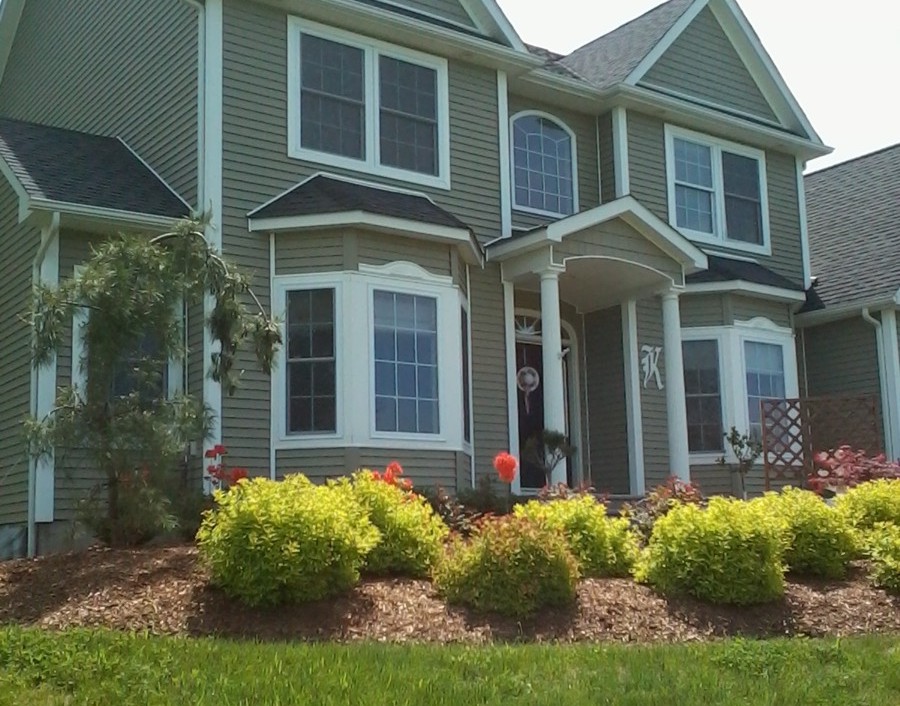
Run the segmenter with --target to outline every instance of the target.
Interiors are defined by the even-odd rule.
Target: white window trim
[[[462,379],[462,367],[460,374],[460,380],[467,385],[469,401],[469,422],[468,429],[469,441],[465,440],[465,429],[462,438],[463,450],[471,456],[473,452],[474,432],[473,374],[472,361],[472,331],[471,308],[468,294],[460,291],[459,298],[460,318],[462,310],[466,311],[468,325],[464,334],[467,341],[466,349],[468,353],[467,360],[469,375],[467,381]],[[460,413],[464,420],[464,399],[463,399]],[[467,270],[467,293],[471,285],[468,281],[468,267]],[[462,325],[460,320],[459,328],[462,336]]]
[[[766,157],[764,151],[682,128],[665,124],[666,171],[669,219],[670,224],[692,241],[755,254],[771,255]],[[678,227],[675,194],[675,170],[674,141],[677,137],[706,146],[711,149],[711,155],[713,179],[713,234]],[[724,186],[721,154],[723,150],[728,152],[757,160],[759,165],[762,244],[754,244],[728,239],[726,231]]]
[[[782,347],[784,359],[785,389],[786,398],[799,397],[798,371],[794,333],[790,328],[782,327],[763,317],[757,317],[748,321],[736,321],[730,326],[682,328],[682,341],[715,340],[719,348],[719,368],[723,423],[723,433],[728,433],[733,426],[741,433],[749,432],[749,414],[747,403],[745,341],[778,345]],[[690,457],[691,466],[713,465],[724,454],[716,452],[691,452]],[[725,461],[734,462],[732,451],[723,442]]]
[[[335,289],[336,433],[286,434],[286,366],[282,356],[277,357],[273,370],[273,387],[271,412],[275,421],[273,444],[277,450],[350,447],[458,451],[464,451],[461,377],[462,371],[461,356],[451,354],[461,348],[460,291],[451,277],[435,275],[412,263],[396,262],[381,266],[361,264],[358,271],[325,274],[281,275],[273,277],[273,313],[282,320],[282,333],[286,336],[286,310],[287,292],[295,290],[330,287]],[[437,298],[439,434],[383,432],[375,430],[374,394],[373,293],[376,289]],[[360,398],[363,390],[368,397],[364,404]]]
[[[523,110],[512,115],[509,120],[509,150],[510,172],[509,186],[510,190],[510,201],[514,212],[525,213],[558,219],[579,213],[578,165],[577,156],[578,152],[577,139],[575,132],[559,117],[543,111],[535,110]],[[515,160],[515,123],[518,119],[533,116],[547,119],[565,131],[570,136],[573,194],[573,210],[571,214],[550,211],[517,204],[516,199]]]
[[[84,400],[87,386],[87,376],[82,364],[85,353],[85,344],[83,327],[89,320],[89,310],[83,307],[79,307],[73,316],[71,363],[71,385],[76,394],[80,399]],[[166,397],[170,400],[183,392],[184,361],[169,358],[167,365],[167,384]],[[76,265],[73,269],[73,278],[78,280],[84,269],[84,265]]]
[[[288,141],[287,152],[289,157],[326,165],[447,190],[451,189],[450,166],[450,120],[448,64],[447,60],[296,17],[288,16]],[[361,160],[301,147],[301,84],[300,39],[301,33],[359,48],[364,54],[365,141],[367,158]],[[437,90],[438,176],[382,165],[380,164],[379,56],[385,56],[432,69],[436,72]]]

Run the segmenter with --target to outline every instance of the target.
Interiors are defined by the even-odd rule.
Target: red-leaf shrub
[[[807,480],[809,488],[817,492],[844,490],[872,480],[885,479],[900,479],[900,465],[895,461],[889,461],[883,453],[871,457],[863,450],[855,450],[845,445],[838,448],[815,454],[814,459],[815,471]]]

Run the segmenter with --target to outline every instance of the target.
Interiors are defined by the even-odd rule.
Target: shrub
[[[872,529],[877,523],[885,522],[900,525],[900,480],[890,480],[882,479],[860,484],[837,497],[836,504],[837,508],[846,518],[853,527],[863,531]]]
[[[769,493],[751,502],[775,522],[780,529],[785,562],[788,569],[797,573],[838,579],[843,576],[856,551],[854,533],[846,518],[827,505],[821,497],[810,491],[787,487],[780,493]]]
[[[563,536],[526,517],[507,516],[485,520],[469,541],[458,540],[436,568],[434,574],[435,585],[449,602],[462,604],[480,610],[520,617],[528,615],[543,607],[567,605],[574,601],[579,573],[577,562],[570,552]]]
[[[650,584],[663,593],[688,594],[709,602],[743,605],[773,600],[783,595],[784,583],[779,531],[777,525],[754,505],[733,499],[712,498],[706,510],[694,504],[678,504],[656,523],[648,545],[639,560],[635,573],[638,580]]]
[[[279,482],[261,478],[241,481],[227,492],[215,491],[216,508],[205,515],[197,536],[201,555],[210,568],[213,581],[231,596],[251,605],[271,605],[320,599],[348,589],[356,583],[366,556],[378,542],[379,533],[369,519],[366,509],[359,503],[348,481],[331,482],[326,486],[314,486],[305,476],[296,475]]]
[[[353,476],[353,490],[357,499],[368,511],[370,520],[380,532],[381,538],[379,542],[366,557],[364,568],[371,573],[382,574],[403,574],[415,576],[426,576],[442,550],[444,540],[448,533],[448,528],[434,512],[425,499],[409,490],[390,482],[385,482],[384,476],[362,469]]]
[[[634,503],[627,503],[622,506],[621,515],[628,520],[640,540],[645,543],[649,540],[655,523],[673,508],[681,504],[691,504],[703,506],[706,501],[696,484],[687,483],[672,475],[664,485],[660,485],[647,493],[645,497]]]
[[[815,454],[813,459],[816,471],[808,477],[808,487],[817,492],[832,495],[836,492],[857,486],[862,483],[880,479],[889,479],[900,480],[900,463],[888,461],[885,455],[881,454],[871,457],[863,450],[855,450],[846,445],[836,449]]]
[[[451,532],[457,533],[465,537],[471,536],[480,522],[486,515],[465,505],[455,496],[442,487],[418,489],[415,491],[428,502],[432,509],[441,519]]]
[[[867,551],[872,562],[871,569],[873,584],[895,592],[900,592],[900,524],[878,523],[867,538]]]
[[[582,575],[594,577],[615,576],[627,576],[632,568],[637,552],[636,539],[630,530],[628,521],[623,518],[611,518],[607,516],[606,507],[589,494],[570,499],[541,502],[533,500],[526,504],[517,506],[514,511],[516,516],[529,518],[563,534],[572,553],[578,561]]]

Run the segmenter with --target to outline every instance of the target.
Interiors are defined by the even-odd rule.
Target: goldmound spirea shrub
[[[881,479],[860,484],[850,489],[845,493],[838,496],[835,502],[836,508],[856,530],[866,531],[872,529],[877,523],[888,523],[900,525],[900,480]]]
[[[647,583],[662,593],[690,595],[707,602],[741,605],[767,602],[782,597],[784,589],[781,540],[779,528],[759,507],[747,502],[724,498],[713,498],[705,509],[689,504],[678,504],[656,522],[648,544],[638,561],[635,572],[637,580]]]
[[[439,592],[451,603],[464,605],[479,610],[517,617],[527,616],[545,607],[570,605],[575,599],[579,573],[578,564],[561,533],[550,530],[543,524],[526,517],[507,516],[485,520],[468,541],[458,540],[434,569],[434,581]]]
[[[820,496],[810,491],[788,487],[778,493],[770,492],[751,502],[775,523],[781,534],[783,558],[788,570],[798,574],[840,579],[845,575],[848,565],[857,553],[854,531],[844,516],[826,503]]]
[[[399,574],[419,577],[428,575],[431,568],[443,551],[443,543],[449,532],[448,528],[432,508],[426,499],[407,488],[398,486],[367,470],[362,470],[353,475],[353,493],[369,514],[369,519],[380,532],[380,541],[366,557],[364,571],[375,574]]]
[[[631,531],[628,520],[623,518],[609,518],[605,505],[592,496],[586,494],[575,497],[544,502],[533,500],[513,508],[516,516],[529,518],[563,534],[570,550],[579,563],[581,574],[588,577],[620,577],[629,575],[637,555],[637,540]]]
[[[323,486],[314,485],[303,475],[295,475],[278,482],[260,478],[241,481],[228,491],[215,493],[216,507],[205,514],[197,538],[200,555],[210,569],[212,581],[229,595],[251,606],[301,602],[321,599],[347,590],[357,583],[366,556],[379,541],[379,533],[369,518],[368,510],[359,502],[348,480],[333,481]]]
[[[871,577],[874,584],[890,591],[900,593],[900,525],[888,523],[879,523],[867,534],[866,543],[866,551],[871,561]]]

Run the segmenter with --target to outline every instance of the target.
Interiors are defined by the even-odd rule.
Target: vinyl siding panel
[[[651,488],[664,482],[670,474],[668,445],[666,391],[657,389],[652,381],[647,387],[641,387],[641,406],[643,427],[644,455],[646,486]],[[638,300],[637,305],[637,323],[638,345],[663,346],[662,305],[657,297]],[[665,386],[664,361],[665,349],[660,359],[660,372]]]
[[[739,485],[733,485],[734,479],[732,473],[727,465],[704,465],[702,466],[692,466],[690,470],[692,484],[697,484],[704,495],[730,495],[735,494],[735,490],[739,490]]]
[[[390,0],[389,4],[399,5],[415,11],[427,13],[436,17],[458,23],[470,28],[475,28],[475,23],[458,0]]]
[[[277,477],[282,478],[287,474],[302,473],[315,482],[323,482],[328,479],[352,473],[360,468],[383,469],[393,461],[398,461],[404,469],[404,476],[410,479],[416,487],[436,487],[455,488],[462,468],[468,476],[469,458],[466,454],[450,451],[408,451],[402,452],[373,448],[337,448],[281,450],[277,452]]]
[[[527,98],[511,95],[509,99],[509,113],[511,117],[522,111],[533,110],[544,112],[555,117],[575,133],[578,177],[579,211],[588,210],[600,204],[600,178],[599,174],[596,117],[568,110],[554,105]],[[517,228],[531,228],[556,219],[518,211],[513,204],[513,226]],[[513,131],[510,127],[510,139],[513,140]],[[510,159],[514,169],[514,157]],[[514,174],[511,182],[514,190]]]
[[[568,258],[593,255],[597,255],[630,261],[651,267],[670,276],[674,281],[679,282],[682,276],[682,267],[669,256],[628,225],[620,221],[612,221],[592,227],[566,237],[562,242],[553,247],[555,261],[561,262]]]
[[[758,262],[798,284],[802,283],[803,277],[799,206],[796,177],[796,163],[793,156],[769,150],[765,152],[770,236],[772,251],[770,256],[755,255]],[[631,194],[664,221],[669,222],[668,207],[664,121],[629,110],[627,114]],[[726,243],[713,247],[720,251],[729,249]]]
[[[802,330],[806,352],[806,375],[809,395],[814,397],[832,395],[876,395],[880,398],[879,368],[875,329],[859,316]]]
[[[681,323],[684,328],[716,326],[722,326],[726,324],[725,304],[725,297],[717,294],[709,295],[685,295],[680,298],[680,305]]]
[[[344,270],[344,234],[340,231],[330,231],[305,233],[283,233],[275,236],[275,275],[302,274]],[[348,238],[356,239],[356,234],[347,234]]]
[[[625,399],[625,382],[622,320],[621,307],[613,307],[585,315],[584,323],[587,401],[589,425],[588,443],[590,452],[592,485],[600,492],[615,494],[626,494],[630,492],[628,461],[627,418]]]
[[[369,233],[360,233],[359,238],[359,262],[372,265],[383,265],[395,261],[407,261],[418,265],[434,274],[449,276],[453,274],[452,253],[455,248],[444,244],[434,243],[408,238]]]
[[[287,157],[287,16],[285,12],[251,2],[225,1],[224,25],[224,87],[223,251],[253,275],[253,284],[264,306],[269,307],[269,260],[267,236],[247,232],[246,213],[317,171],[328,171],[424,192],[470,226],[483,242],[498,236],[500,226],[496,72],[450,59],[449,68],[451,159],[450,164],[452,189],[447,191],[293,159]],[[472,270],[472,317],[476,428],[480,428],[479,380],[489,394],[495,394],[498,386],[503,397],[501,410],[495,399],[486,403],[485,435],[491,443],[482,445],[476,435],[476,449],[488,446],[495,454],[498,449],[495,422],[503,426],[502,447],[506,447],[505,376],[502,312],[502,290],[497,269],[488,273]],[[238,363],[244,372],[238,392],[223,400],[223,430],[234,459],[251,469],[269,468],[270,382],[249,354],[243,354]],[[322,251],[314,254],[322,262],[308,263],[296,248],[309,235],[278,235],[277,273],[342,268],[349,257],[343,246],[321,239]],[[426,267],[437,267],[431,244],[398,238],[375,241],[358,238],[357,258],[384,261],[402,259],[424,260]],[[497,350],[481,350],[481,331],[488,328],[499,333],[501,344]],[[478,460],[485,469],[491,467],[487,450]],[[452,268],[445,254],[439,269]]]
[[[189,203],[196,203],[197,175],[197,92],[198,26],[196,12],[181,0],[69,0],[65,1],[33,0],[26,3],[0,90],[0,115],[71,129],[121,137],[137,152]]]
[[[703,9],[672,45],[642,78],[641,83],[650,86],[658,86],[702,99],[735,110],[772,121],[778,121],[772,109],[710,9]]]
[[[0,525],[27,522],[28,465],[21,433],[23,420],[30,412],[30,374],[31,368],[30,329],[22,320],[29,310],[32,282],[32,265],[40,240],[40,233],[35,227],[18,224],[18,197],[5,180],[0,177],[0,247],[3,253],[2,276],[0,291],[0,366]]]
[[[601,198],[603,203],[607,203],[615,199],[616,190],[615,185],[615,167],[613,141],[612,114],[607,113],[598,117],[598,125],[600,160]]]
[[[729,295],[728,300],[728,308],[730,309],[732,322],[737,321],[748,321],[758,317],[763,317],[784,328],[792,328],[792,318],[790,309],[787,304],[735,295]]]

